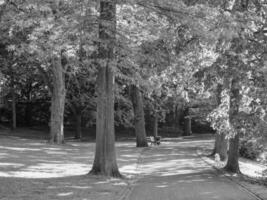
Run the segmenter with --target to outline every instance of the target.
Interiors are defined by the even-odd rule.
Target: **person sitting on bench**
[[[156,145],[160,145],[161,136],[150,136],[150,138],[151,146],[152,144]]]

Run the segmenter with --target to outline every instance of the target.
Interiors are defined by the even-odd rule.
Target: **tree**
[[[211,155],[212,156],[216,155],[214,154],[219,154],[221,160],[223,161],[227,159],[228,141],[227,137],[226,139],[226,134],[223,132],[219,132],[220,128],[219,130],[216,130],[215,142],[214,149]],[[220,106],[222,102],[221,97],[222,99],[223,84],[218,83],[217,87],[216,96],[218,106]]]
[[[116,65],[116,61],[114,53],[116,38],[116,5],[115,1],[101,0],[100,3],[99,34],[99,41],[100,39],[99,48],[99,62],[97,78],[97,111],[96,134],[96,148],[94,162],[90,174],[102,175],[116,177],[121,177],[117,164],[116,159],[115,145],[114,124],[114,69],[113,69]]]
[[[15,76],[11,75],[11,88],[12,104],[12,128],[14,131],[17,127],[17,121],[16,114],[17,116],[16,107],[16,93],[15,88],[14,77]]]
[[[28,51],[31,56],[32,61],[35,62],[35,65],[39,70],[51,93],[51,100],[50,135],[49,142],[60,144],[64,142],[64,121],[65,101],[66,95],[65,76],[68,69],[74,66],[78,56],[75,51],[77,49],[79,38],[77,36],[79,32],[79,25],[77,29],[77,25],[78,17],[80,20],[80,5],[87,2],[70,2],[62,1],[50,2],[42,1],[38,2],[30,0],[19,6],[23,10],[19,14],[16,23],[19,25],[32,27],[32,31],[28,34],[29,45],[25,45],[25,51]],[[32,23],[33,18],[37,23]]]
[[[239,144],[238,140],[241,135],[241,129],[246,129],[244,121],[240,119],[241,115],[240,110],[245,108],[243,101],[245,97],[244,93],[241,96],[241,89],[250,83],[250,79],[247,74],[251,73],[263,64],[258,62],[258,67],[256,64],[254,58],[259,56],[262,53],[255,53],[253,45],[249,44],[254,34],[251,30],[251,26],[248,22],[253,21],[257,25],[254,30],[257,29],[261,30],[261,26],[258,18],[256,17],[260,8],[258,3],[261,1],[249,1],[235,0],[232,7],[227,0],[221,7],[228,12],[229,12],[234,21],[238,22],[235,30],[226,37],[223,37],[218,41],[216,49],[220,56],[218,58],[215,65],[211,66],[211,74],[214,73],[215,77],[222,79],[229,91],[229,101],[222,104],[211,113],[213,126],[220,134],[223,133],[230,140],[229,147],[229,157],[225,169],[229,171],[239,173],[238,156],[239,158],[238,152]],[[220,140],[223,139],[216,134],[215,148],[221,149],[221,146],[225,146],[224,144],[225,140]],[[242,16],[242,20],[238,21],[238,19]],[[225,149],[223,148],[223,154],[225,154]],[[258,47],[262,46],[260,43]]]
[[[27,34],[29,30],[21,28],[22,29],[12,30],[10,22],[11,14],[13,14],[15,11],[8,1],[0,5],[0,20],[1,28],[0,49],[1,73],[7,77],[7,82],[10,93],[11,98],[12,122],[11,129],[15,130],[17,126],[17,88],[21,78],[22,74],[25,74],[25,65],[26,61],[24,59],[25,54],[17,51],[16,46],[19,45],[27,40]]]
[[[237,127],[235,127],[236,121],[235,123],[236,117],[237,117],[239,112],[240,98],[240,93],[239,89],[238,80],[234,79],[232,79],[230,87],[230,99],[229,118],[229,122],[234,126],[233,131],[232,129],[233,134],[229,140],[229,151],[227,163],[224,170],[236,173],[240,172],[238,160],[239,154],[239,139],[240,135],[238,131]]]
[[[229,76],[229,74],[226,75],[221,66],[223,66],[222,60],[219,56],[214,64],[208,68],[203,69],[202,71],[198,71],[195,75],[199,78],[201,78],[205,86],[205,90],[211,90],[216,102],[215,108],[211,111],[207,117],[207,119],[210,123],[211,127],[216,131],[215,136],[215,142],[213,150],[210,156],[214,156],[215,154],[219,154],[221,160],[225,160],[227,158],[228,142],[228,131],[229,133],[228,124],[228,119],[229,101],[228,90],[227,92],[228,86],[224,76]]]
[[[52,69],[53,73],[52,78],[53,85],[51,99],[51,108],[50,135],[50,142],[59,144],[64,143],[64,117],[65,99],[66,95],[65,82],[64,63],[61,61],[64,59],[60,56],[61,57],[55,56],[52,59]]]
[[[230,52],[235,52],[227,56],[227,60],[229,61],[229,65],[233,65],[233,74],[232,78],[230,82],[230,98],[229,117],[229,121],[232,126],[231,137],[229,140],[229,151],[227,163],[224,170],[236,173],[240,173],[239,165],[238,161],[239,153],[239,141],[241,125],[238,119],[241,97],[240,93],[241,87],[241,76],[244,80],[246,72],[250,71],[253,66],[245,60],[250,60],[252,59],[251,55],[246,53],[245,50],[248,43],[244,41],[249,38],[249,34],[247,35],[243,32],[244,30],[242,27],[239,33],[239,38],[234,38],[231,42]],[[233,11],[235,15],[237,11],[238,12],[242,13],[243,17],[250,13],[246,13],[247,9],[248,11],[249,1],[245,1],[241,0],[239,1],[237,0],[234,2]],[[253,2],[256,8],[256,15],[258,10],[259,12],[257,1]],[[252,16],[252,21],[257,19]],[[243,58],[238,55],[243,55],[246,59]]]
[[[130,89],[131,97],[133,106],[134,114],[134,122],[136,138],[136,146],[139,147],[146,147],[148,146],[146,137],[145,122],[144,115],[144,111],[143,98],[142,93],[138,87],[139,86],[132,85]]]
[[[95,69],[92,69],[94,65],[88,66],[81,62],[76,72],[69,72],[66,78],[67,86],[66,106],[68,117],[72,116],[71,119],[72,121],[74,117],[76,131],[75,132],[75,139],[82,139],[82,122],[86,114],[95,109],[96,104],[95,93]]]

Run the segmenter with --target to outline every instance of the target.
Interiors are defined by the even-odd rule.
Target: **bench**
[[[150,141],[150,145],[154,145],[152,144],[156,145],[160,145],[161,140],[161,136],[150,136],[148,137],[147,138],[149,143]]]

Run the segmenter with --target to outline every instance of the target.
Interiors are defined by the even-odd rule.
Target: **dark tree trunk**
[[[105,0],[100,0],[100,8],[99,31],[100,44],[99,45],[99,57],[102,61],[99,65],[98,73],[97,78],[97,111],[96,134],[96,148],[94,161],[92,169],[89,174],[117,177],[121,177],[118,168],[116,158],[115,145],[114,122],[114,68],[116,64],[115,61],[114,48],[116,40],[116,5],[115,1]]]
[[[52,66],[53,68],[53,87],[51,101],[51,107],[50,136],[50,143],[53,143],[60,144],[64,143],[64,116],[65,98],[66,94],[65,87],[65,75],[63,67],[61,61],[61,59],[57,58],[53,58]]]
[[[175,106],[173,121],[173,125],[175,129],[177,132],[178,134],[182,129],[180,124],[181,122],[181,120],[183,116],[183,106],[178,104],[178,105]]]
[[[214,156],[215,154],[219,154],[220,156],[220,160],[223,161],[227,159],[228,142],[228,139],[226,139],[226,135],[225,134],[216,132],[215,137],[215,144],[212,154],[209,156]]]
[[[229,116],[229,120],[231,124],[235,130],[235,135],[230,138],[229,141],[229,150],[227,163],[224,170],[235,173],[240,173],[238,158],[239,158],[239,134],[237,128],[234,124],[235,118],[237,117],[239,110],[240,97],[240,93],[239,88],[238,81],[233,79],[231,83],[230,102]]]
[[[142,94],[139,89],[134,85],[132,85],[130,89],[131,91],[131,98],[133,106],[134,116],[134,121],[136,140],[136,146],[139,147],[146,147],[148,146],[146,137],[145,122],[143,104],[143,99]]]
[[[235,135],[230,138],[229,141],[229,147],[228,160],[224,170],[235,173],[240,173],[238,158],[239,158],[239,132],[238,127],[235,126],[235,120],[238,114],[239,110],[240,98],[241,100],[239,85],[239,81],[236,77],[236,79],[232,79],[231,84],[230,102],[229,117],[230,124],[232,125],[235,130]],[[233,11],[238,11],[243,12],[247,10],[249,4],[249,0],[235,0],[233,7]],[[232,45],[231,49],[238,52],[242,46],[243,40],[242,42],[242,38],[235,39],[232,40]],[[257,8],[257,2],[255,5],[256,5]]]
[[[14,84],[12,84],[12,90],[11,88],[12,98],[12,130],[15,130],[17,127],[16,110],[16,96],[15,91]]]
[[[238,158],[239,158],[239,135],[237,132],[234,137],[229,139],[229,153],[227,163],[225,167],[225,170],[229,172],[238,173],[240,173]]]
[[[220,133],[217,131],[216,130],[215,139],[215,143],[213,151],[211,155],[212,156],[216,155],[214,154],[219,154],[222,161],[226,160],[227,156],[228,144],[228,139],[226,139],[226,135],[224,133]],[[223,85],[219,83],[217,86],[216,97],[217,105],[220,106],[221,102],[221,94],[223,90]]]
[[[186,109],[185,107],[184,114],[184,129],[183,136],[190,136],[192,134],[191,125],[191,119],[189,111],[189,110],[188,106]]]
[[[228,143],[228,139],[227,139],[225,134],[221,133],[220,136],[220,141],[219,145],[220,144],[218,149],[218,153],[220,156],[221,161],[225,161],[227,159]]]
[[[17,128],[16,110],[16,98],[15,85],[14,76],[12,75],[13,71],[11,69],[11,91],[12,103],[11,108],[12,106],[12,124],[11,129],[14,130]]]
[[[188,136],[192,135],[191,122],[191,117],[190,116],[186,116],[185,119],[184,136]]]
[[[117,165],[116,160],[115,144],[114,125],[114,93],[113,95],[114,77],[113,72],[110,66],[107,65],[106,67],[101,67],[98,72],[97,89],[97,112],[96,135],[96,148],[95,157],[92,169],[90,173],[93,174],[100,175],[111,176],[115,177],[120,176]]]
[[[75,139],[81,139],[82,137],[82,115],[80,111],[78,111],[75,113],[76,125]]]
[[[153,124],[153,136],[156,137],[158,136],[158,119],[157,112],[153,118],[154,119]]]
[[[75,123],[75,133],[74,138],[77,139],[81,139],[82,137],[82,108],[79,106],[75,104],[71,104],[73,105],[70,105],[71,110],[74,117]]]

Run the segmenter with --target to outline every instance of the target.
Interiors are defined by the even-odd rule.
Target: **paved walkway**
[[[164,143],[158,147],[153,147],[144,153],[142,161],[139,167],[140,171],[140,176],[137,182],[133,186],[132,192],[128,197],[129,200],[255,200],[256,198],[245,190],[242,187],[219,174],[211,167],[196,155],[196,148],[205,145],[205,140],[197,140],[191,139],[189,140],[181,140],[176,142]]]

